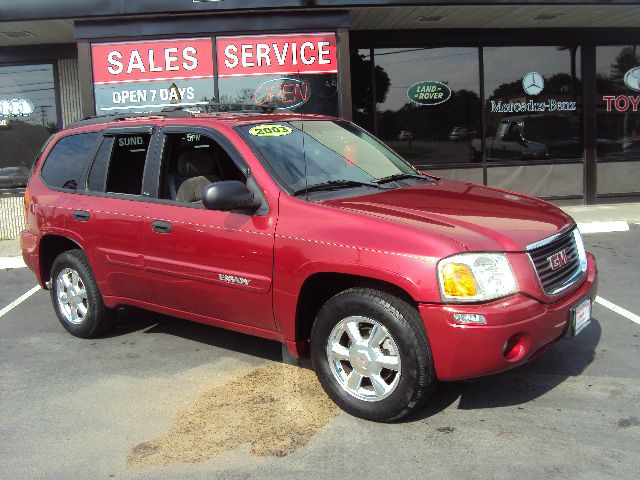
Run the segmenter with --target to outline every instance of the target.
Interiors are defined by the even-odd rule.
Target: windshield
[[[376,139],[350,122],[323,120],[294,120],[283,122],[274,122],[238,127],[243,136],[254,149],[272,175],[288,192],[295,192],[309,186],[323,184],[327,182],[352,182],[371,183],[391,176],[403,174],[417,175],[416,170]]]

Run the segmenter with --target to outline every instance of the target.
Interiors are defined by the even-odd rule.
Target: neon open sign
[[[257,105],[271,105],[277,108],[293,109],[302,105],[307,102],[311,94],[311,87],[310,83],[299,79],[291,78],[277,78],[262,83],[254,90],[253,99]]]

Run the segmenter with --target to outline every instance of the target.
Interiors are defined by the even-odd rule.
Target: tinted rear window
[[[85,165],[94,152],[94,148],[100,132],[92,132],[90,133],[72,135],[62,138],[56,143],[46,159],[41,174],[44,180],[49,186],[66,189],[74,190],[78,187],[81,174]]]

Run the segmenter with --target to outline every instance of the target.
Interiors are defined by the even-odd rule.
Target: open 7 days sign
[[[135,112],[156,111],[168,106],[195,106],[211,101],[214,97],[214,77],[212,42],[211,38],[196,38],[192,39],[149,41],[148,42],[92,44],[93,74],[96,108],[98,114],[117,112]]]

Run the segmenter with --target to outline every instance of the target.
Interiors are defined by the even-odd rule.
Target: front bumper
[[[553,303],[546,304],[522,294],[518,294],[492,302],[474,305],[420,304],[419,309],[428,335],[435,367],[436,377],[441,380],[456,380],[490,374],[510,369],[532,359],[565,335],[570,321],[570,310],[586,297],[595,300],[597,291],[597,269],[594,257],[588,253],[588,265],[586,278],[577,290]],[[454,322],[452,315],[456,313],[477,313],[485,316],[487,323],[483,325],[462,325]],[[504,349],[506,341],[517,341],[518,348],[505,355]]]

